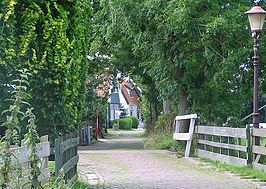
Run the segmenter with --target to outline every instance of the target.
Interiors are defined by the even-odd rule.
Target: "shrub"
[[[123,129],[128,130],[132,129],[132,119],[130,118],[122,118],[124,119],[120,119],[119,122],[119,129]]]
[[[119,129],[129,130],[132,129],[132,119],[128,117],[125,117],[121,119],[116,119],[112,121],[112,125],[116,125],[115,124],[119,125]]]
[[[118,124],[119,120],[120,119],[115,119],[113,120],[112,121],[112,125],[117,124]]]
[[[135,116],[128,116],[125,118],[130,118],[132,121],[132,128],[138,128],[139,122],[138,118]]]

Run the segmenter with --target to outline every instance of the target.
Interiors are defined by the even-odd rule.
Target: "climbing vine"
[[[87,57],[90,45],[91,35],[90,29],[91,23],[91,2],[83,0],[66,1],[42,0],[37,1],[25,0],[5,0],[0,2],[0,40],[1,44],[0,51],[0,67],[1,71],[0,76],[1,89],[0,98],[0,109],[4,109],[8,104],[2,101],[8,96],[10,86],[9,84],[16,72],[16,69],[27,68],[32,75],[29,81],[31,87],[29,92],[32,97],[29,102],[35,109],[37,128],[41,135],[49,133],[52,139],[59,133],[67,132],[78,127],[85,113],[86,101],[86,85],[87,73],[90,66]]]

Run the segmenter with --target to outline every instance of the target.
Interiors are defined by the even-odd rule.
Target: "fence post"
[[[87,126],[86,125],[84,129],[85,133],[84,131],[85,139],[85,144],[88,145],[89,145],[89,127]]]
[[[248,165],[252,165],[252,154],[251,139],[251,131],[250,126],[248,123],[246,126],[246,139],[247,155],[247,163]]]
[[[61,137],[60,137],[56,139],[55,140],[55,177],[57,178],[59,176],[61,167],[62,167],[63,163],[63,156],[60,151],[61,141]]]

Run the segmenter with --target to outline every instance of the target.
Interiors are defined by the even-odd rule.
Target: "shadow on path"
[[[144,134],[144,130],[135,130],[131,131],[109,131],[108,135],[107,135],[106,139],[98,139],[100,140],[96,143],[89,146],[81,146],[80,145],[79,150],[112,150],[116,149],[137,150],[144,149],[144,140],[143,136]]]

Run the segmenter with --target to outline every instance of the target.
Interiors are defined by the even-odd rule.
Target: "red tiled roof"
[[[137,92],[136,92],[134,87],[131,83],[127,81],[124,81],[120,83],[121,87],[122,93],[126,99],[126,102],[127,100],[128,104],[132,104],[137,105],[139,104],[139,98]]]

